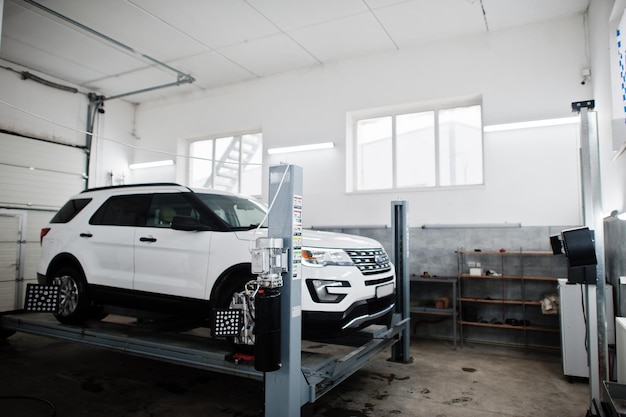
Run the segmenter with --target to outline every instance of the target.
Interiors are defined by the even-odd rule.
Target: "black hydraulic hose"
[[[5,400],[25,400],[34,401],[46,404],[50,408],[50,412],[49,416],[51,417],[55,417],[56,415],[56,408],[54,404],[48,400],[36,397],[28,396],[0,396],[0,401]]]

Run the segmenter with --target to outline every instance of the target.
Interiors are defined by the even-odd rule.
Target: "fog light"
[[[340,303],[347,295],[338,288],[345,288],[350,287],[349,283],[345,281],[310,279],[305,281],[312,297],[315,302],[324,303]]]

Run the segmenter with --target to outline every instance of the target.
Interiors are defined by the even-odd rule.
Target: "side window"
[[[73,219],[91,200],[90,198],[84,198],[80,199],[73,199],[68,201],[54,216],[50,221],[50,223],[66,223]]]
[[[199,211],[194,207],[192,203],[188,200],[181,193],[164,194],[153,194],[148,213],[148,217],[147,226],[156,227],[163,227],[167,228],[171,227],[172,220],[174,216],[184,216],[193,217],[197,219],[201,218]]]
[[[108,199],[94,214],[88,222],[93,225],[133,226],[141,226],[145,225],[146,221],[147,204],[149,203],[150,195],[143,194],[141,195],[131,195],[115,196]]]

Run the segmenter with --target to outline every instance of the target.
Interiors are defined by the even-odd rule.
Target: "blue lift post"
[[[392,217],[391,221],[392,227],[392,258],[396,271],[396,312],[393,316],[399,316],[404,323],[403,325],[404,329],[396,336],[400,339],[392,348],[392,360],[397,362],[408,363],[412,361],[410,354],[410,311],[409,299],[410,287],[409,264],[409,238],[408,215],[408,202],[404,201],[392,201],[391,205]]]
[[[281,368],[277,371],[265,373],[265,416],[286,416],[295,417],[300,416],[301,405],[307,402],[308,395],[307,384],[301,370],[301,278],[302,204],[302,168],[291,165],[270,166],[269,177],[269,198],[271,208],[268,219],[268,237],[283,239],[283,248],[287,249],[287,272],[283,274],[283,285],[281,289]]]

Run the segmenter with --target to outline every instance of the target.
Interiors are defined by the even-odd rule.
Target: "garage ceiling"
[[[108,97],[122,95],[126,101],[140,102],[211,88],[366,55],[411,48],[419,44],[489,32],[580,13],[587,9],[590,0],[188,0],[181,1],[159,0],[5,0],[0,48],[0,58],[10,62],[79,86],[81,91],[102,94]],[[125,94],[177,82],[182,81],[181,85],[129,95]]]

